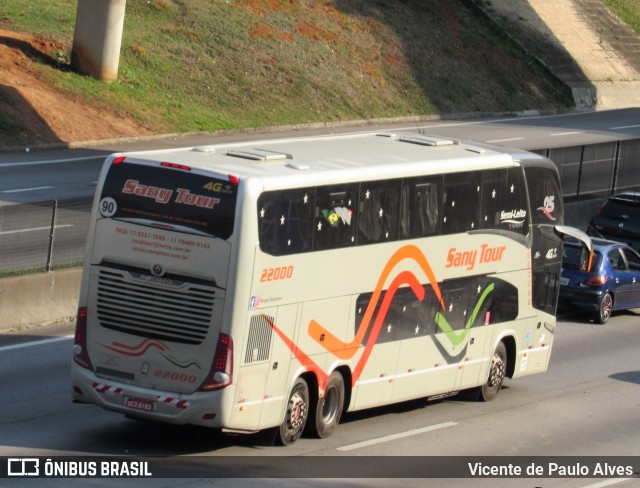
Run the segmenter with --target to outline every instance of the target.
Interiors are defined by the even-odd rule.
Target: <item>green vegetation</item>
[[[640,35],[640,2],[637,0],[602,0],[604,4],[608,6],[622,21],[626,23]]]
[[[457,112],[551,109],[567,106],[553,80],[536,68],[537,64],[472,14],[462,2],[442,0],[423,2],[415,0],[128,0],[118,81],[108,85],[68,70],[77,2],[73,0],[0,0],[0,28],[32,33],[50,41],[49,62],[38,60],[40,76],[68,94],[134,119],[155,132],[208,131],[312,122]]]

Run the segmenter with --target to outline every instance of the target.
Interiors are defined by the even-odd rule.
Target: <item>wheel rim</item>
[[[606,294],[603,298],[601,305],[601,317],[603,321],[606,321],[611,316],[612,308],[612,301],[610,296]]]
[[[490,374],[488,381],[488,386],[493,389],[499,388],[503,381],[505,376],[505,362],[503,358],[498,354],[494,354],[492,360],[492,364]]]
[[[304,399],[300,394],[296,392],[292,395],[289,404],[288,425],[292,431],[296,431],[302,428],[307,414],[307,405]]]
[[[324,399],[322,407],[322,420],[324,424],[329,424],[333,421],[337,414],[338,408],[339,393],[337,387],[330,387],[325,393]]]

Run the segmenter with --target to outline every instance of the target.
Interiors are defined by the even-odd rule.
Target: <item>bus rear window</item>
[[[167,225],[179,231],[210,235],[226,240],[233,232],[237,187],[228,181],[190,172],[165,168],[148,164],[135,164],[124,162],[109,168],[100,197],[99,210],[102,217],[135,221],[143,225]]]

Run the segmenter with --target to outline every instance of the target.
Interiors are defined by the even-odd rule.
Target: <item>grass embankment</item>
[[[105,84],[68,70],[78,0],[0,0],[0,27],[37,34],[51,40],[54,47],[47,54],[54,62],[37,61],[39,75],[65,93],[134,119],[154,132],[210,131],[287,124],[443,113],[494,112],[565,108],[568,101],[560,96],[559,87],[510,41],[478,19],[462,2],[446,0],[219,0],[156,0],[127,2],[118,82]]]
[[[637,0],[602,0],[604,4],[608,6],[620,19],[632,28],[640,35],[640,2]]]

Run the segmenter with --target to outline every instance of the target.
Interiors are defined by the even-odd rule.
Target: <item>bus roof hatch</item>
[[[257,161],[280,161],[288,159],[294,159],[292,154],[290,154],[272,150],[255,148],[256,149],[240,150],[229,150],[226,155]]]

